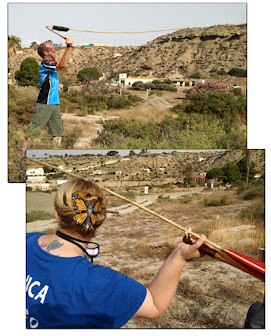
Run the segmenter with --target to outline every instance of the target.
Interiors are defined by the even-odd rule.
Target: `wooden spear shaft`
[[[61,38],[66,39],[66,37],[60,34],[49,28],[50,27],[46,25],[46,27],[47,29],[61,37]]]
[[[186,228],[185,228],[178,224],[153,211],[129,199],[123,196],[118,194],[115,192],[100,185],[99,186],[99,187],[108,193],[109,193],[119,198],[140,208],[145,211],[150,213],[155,216],[177,228],[193,236],[198,238],[202,238],[201,236]],[[52,165],[32,158],[27,157],[28,160],[47,166],[60,171],[64,173],[72,176],[77,178],[81,176],[79,176],[71,172],[66,171],[60,168],[56,167]],[[225,249],[215,243],[210,241],[209,241],[206,237],[205,242],[219,250],[224,251]]]

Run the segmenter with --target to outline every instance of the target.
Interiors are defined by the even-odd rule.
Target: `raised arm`
[[[146,298],[134,317],[154,318],[159,316],[167,310],[176,292],[180,276],[186,261],[191,259],[200,257],[199,247],[203,244],[205,235],[202,238],[194,241],[192,245],[180,243],[166,260],[157,274],[147,289],[147,293]]]
[[[71,49],[73,42],[72,36],[68,36],[65,41],[65,42],[67,46],[63,55],[61,59],[57,64],[56,66],[56,70],[59,70],[66,67],[68,63],[70,57]]]

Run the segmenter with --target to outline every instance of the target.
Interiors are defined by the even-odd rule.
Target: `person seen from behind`
[[[199,247],[204,243],[205,236],[199,239],[191,238],[192,244],[179,243],[166,260],[148,287],[108,267],[92,263],[92,258],[90,254],[89,243],[96,231],[103,223],[106,217],[106,210],[107,200],[99,186],[92,182],[78,177],[67,182],[58,189],[54,202],[56,219],[58,223],[58,230],[53,234],[46,234],[39,232],[27,233],[26,246],[26,323],[28,328],[120,328],[132,318],[146,318],[150,319],[158,317],[167,310],[176,292],[180,276],[187,260],[200,257]]]

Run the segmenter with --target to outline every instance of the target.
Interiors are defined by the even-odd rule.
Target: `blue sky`
[[[247,19],[246,11],[247,7],[246,3],[218,2],[214,3],[210,2],[206,3],[159,2],[111,2],[97,3],[93,2],[85,3],[81,2],[77,3],[69,2],[53,3],[49,1],[45,3],[41,2],[33,2],[29,3],[15,2],[8,4],[8,35],[14,35],[21,38],[23,47],[29,46],[31,42],[35,41],[39,43],[49,39],[56,43],[64,43],[63,39],[46,29],[46,25],[50,26],[55,25],[68,27],[73,29],[103,31],[135,31],[156,30],[174,28],[197,27],[206,27],[219,24],[239,24],[246,23]],[[116,46],[126,46],[131,45],[135,46],[142,45],[152,40],[161,35],[171,33],[174,31],[154,33],[134,34],[103,34],[79,32],[70,31],[61,35],[73,35],[75,45],[86,43],[95,43],[112,44]]]

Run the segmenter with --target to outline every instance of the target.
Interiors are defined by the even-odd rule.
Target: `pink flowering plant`
[[[187,92],[188,96],[192,97],[199,94],[207,93],[212,92],[229,93],[229,88],[225,84],[214,82],[216,81],[208,80],[210,81],[206,81],[203,83],[196,83],[193,87],[192,89],[191,89]]]

